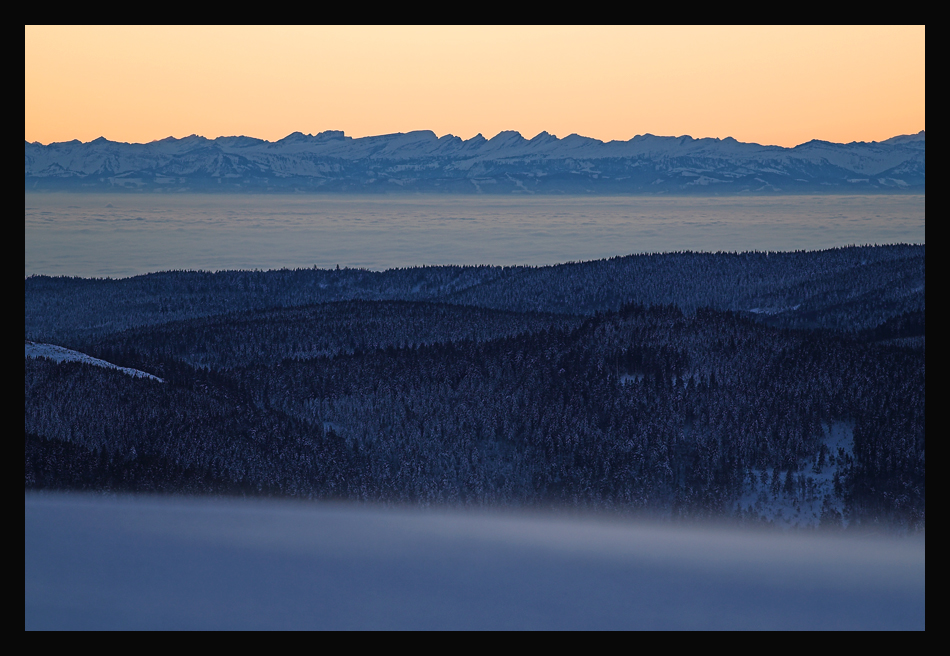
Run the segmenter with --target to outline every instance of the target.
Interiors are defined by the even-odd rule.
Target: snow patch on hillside
[[[749,309],[748,312],[755,314],[760,314],[773,315],[788,311],[795,311],[801,306],[798,303],[797,305],[779,308],[766,308],[758,307]]]
[[[788,485],[788,472],[781,470],[753,470],[750,474],[744,492],[737,503],[736,510],[748,518],[758,518],[783,527],[818,527],[822,522],[846,526],[848,522],[841,490],[843,477],[847,474],[853,461],[853,423],[839,421],[824,425],[823,450],[825,456],[813,462],[800,462],[797,471],[791,474],[791,485]]]
[[[70,361],[76,361],[100,367],[115,369],[134,377],[142,377],[164,382],[162,379],[142,371],[130,368],[121,367],[100,359],[92,357],[83,353],[55,345],[25,341],[25,358],[47,358],[58,363]]]

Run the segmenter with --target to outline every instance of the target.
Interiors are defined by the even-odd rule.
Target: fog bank
[[[25,629],[925,629],[925,539],[756,532],[710,527],[689,528],[605,518],[507,512],[389,509],[343,504],[282,501],[104,496],[25,493]]]

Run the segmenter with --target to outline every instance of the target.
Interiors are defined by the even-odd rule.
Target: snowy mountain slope
[[[487,140],[480,134],[467,140],[426,130],[353,139],[336,130],[310,135],[297,132],[275,142],[240,136],[209,139],[195,135],[180,139],[168,138],[145,144],[117,143],[101,138],[84,144],[77,140],[47,145],[25,142],[25,189],[83,189],[250,190],[401,191],[560,193],[603,191],[608,193],[677,192],[828,191],[846,192],[881,189],[924,189],[925,134],[903,135],[880,142],[839,144],[815,140],[792,148],[738,142],[732,138],[662,137],[646,134],[624,141],[605,142],[573,134],[561,139],[544,131],[529,140],[516,131],[504,131]]]

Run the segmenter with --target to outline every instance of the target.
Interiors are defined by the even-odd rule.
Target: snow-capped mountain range
[[[732,138],[662,137],[646,134],[624,141],[605,142],[573,134],[560,139],[544,131],[530,140],[515,131],[503,131],[489,140],[479,134],[469,140],[422,131],[358,138],[346,137],[342,131],[326,131],[313,136],[296,132],[274,142],[243,136],[209,139],[195,135],[180,139],[168,138],[144,144],[113,142],[101,137],[87,143],[75,141],[47,144],[25,142],[25,190],[116,191],[120,190],[175,191],[327,191],[356,193],[407,192],[480,193],[775,193],[832,193],[925,191],[925,131],[876,142],[835,143],[813,140],[792,148],[738,142]]]

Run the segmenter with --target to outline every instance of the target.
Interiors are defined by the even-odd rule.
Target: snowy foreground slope
[[[27,493],[25,499],[25,625],[27,629],[925,629],[924,538],[845,537],[661,526],[619,520],[516,514],[383,509],[348,505],[155,497],[118,497]]]

